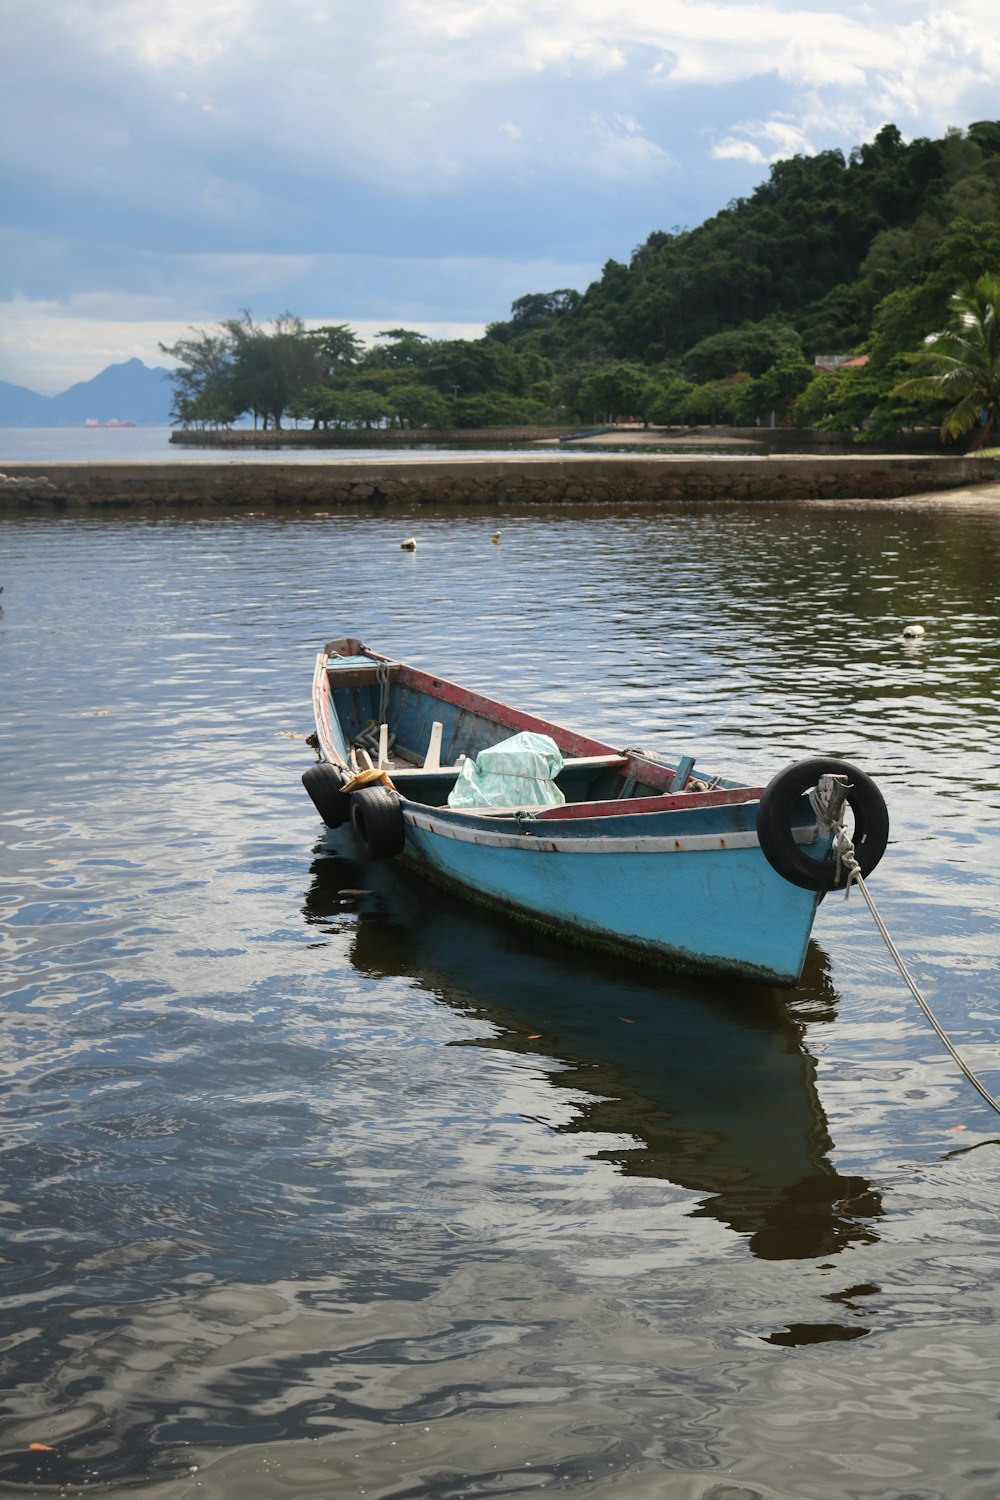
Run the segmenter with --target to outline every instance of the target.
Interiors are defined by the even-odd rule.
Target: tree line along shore
[[[173,417],[183,429],[225,429],[248,417],[264,432],[303,422],[317,432],[541,427],[634,420],[666,426],[722,423],[746,427],[775,424],[840,433],[852,441],[880,443],[915,428],[939,429],[944,442],[991,442],[1000,408],[1000,317],[993,312],[1000,299],[1000,121],[984,121],[907,143],[892,124],[847,155],[834,150],[775,162],[766,182],[698,227],[656,231],[623,262],[610,260],[590,287],[528,294],[514,301],[509,319],[489,325],[480,340],[435,340],[406,327],[389,328],[368,348],[346,323],[309,328],[290,312],[263,326],[247,311],[163,348],[176,361]]]

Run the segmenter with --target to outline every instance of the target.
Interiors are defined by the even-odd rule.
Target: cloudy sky
[[[890,119],[909,137],[999,116],[1000,38],[993,0],[959,0],[946,10],[922,0],[825,3],[811,0],[244,0],[0,0],[0,378],[50,393],[133,354],[157,364],[157,343],[248,308],[261,321],[287,309],[308,320],[348,322],[365,334],[397,324],[472,337],[524,293],[587,285],[610,256],[624,261],[652,230],[695,225],[766,177],[770,161],[790,154],[859,144]]]

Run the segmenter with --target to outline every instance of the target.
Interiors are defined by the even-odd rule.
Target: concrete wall
[[[225,453],[242,450],[272,451],[279,462],[282,450],[305,449],[333,454],[354,449],[404,451],[420,448],[498,450],[529,447],[539,441],[551,445],[576,433],[565,426],[549,428],[467,429],[440,430],[420,429],[327,430],[285,429],[279,432],[248,429],[174,429],[169,440],[173,447],[203,451],[208,459],[214,452]],[[617,442],[642,449],[650,445],[707,448],[713,444],[723,448],[733,443],[781,454],[822,452],[851,455],[856,452],[849,435],[822,431],[814,428],[705,426],[645,427],[611,425],[589,429],[601,435],[601,452]],[[891,442],[866,446],[865,454],[891,453],[895,455],[915,452],[940,455],[942,451],[938,428],[900,434]],[[582,424],[571,446],[576,448],[588,426]]]
[[[417,446],[476,447],[504,447],[547,439],[556,440],[566,432],[566,427],[536,428],[434,430],[423,428],[364,429],[358,430],[333,429],[322,431],[295,428],[265,431],[242,428],[228,429],[174,429],[170,438],[171,445],[209,450],[259,449],[274,450],[297,448],[328,450],[363,448],[409,449]]]
[[[8,464],[0,481],[0,510],[111,509],[126,507],[239,509],[303,504],[315,508],[362,507],[401,502],[489,505],[734,501],[763,503],[778,500],[888,498],[1000,482],[1000,461],[974,458],[845,456],[699,458],[656,455],[613,455],[547,459],[510,455],[489,459],[453,456],[428,458],[394,457],[365,461],[339,460],[243,463],[231,459],[212,462]]]

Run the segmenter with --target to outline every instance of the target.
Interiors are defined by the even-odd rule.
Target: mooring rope
[[[389,662],[377,662],[376,667],[376,681],[380,689],[378,716],[378,724],[386,723],[391,679]]]
[[[857,885],[870,911],[879,932],[904,981],[929,1023],[956,1064],[985,1101],[996,1113],[1000,1114],[1000,1104],[966,1063],[939,1023],[917,985],[892,939],[862,876],[853,843],[844,825],[836,817],[826,817],[834,832],[834,850],[839,867],[843,866],[849,872],[844,896],[846,901],[853,885]]]

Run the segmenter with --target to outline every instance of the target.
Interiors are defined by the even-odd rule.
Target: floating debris
[[[408,538],[400,543],[401,550],[414,551],[416,548],[416,542],[415,538]]]

